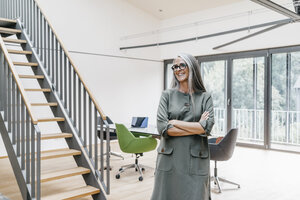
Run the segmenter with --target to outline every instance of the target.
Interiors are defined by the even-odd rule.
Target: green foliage
[[[201,68],[203,79],[204,84],[207,91],[211,93],[213,99],[214,107],[217,108],[225,108],[225,84],[226,86],[225,79],[225,61],[218,61],[214,62],[208,62],[201,64]]]

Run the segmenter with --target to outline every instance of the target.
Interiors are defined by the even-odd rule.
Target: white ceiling
[[[166,19],[181,15],[202,10],[216,7],[237,2],[242,0],[124,0],[136,7],[143,10],[148,13],[160,19]]]

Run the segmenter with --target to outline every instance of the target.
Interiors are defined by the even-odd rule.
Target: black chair
[[[217,168],[217,161],[225,161],[229,160],[232,156],[235,148],[237,139],[238,129],[232,129],[222,138],[213,138],[209,139],[210,159],[211,160],[215,161],[214,175],[211,177],[211,181],[214,181],[214,184],[218,186],[219,192],[220,194],[221,192],[220,181],[238,186],[240,189],[240,185],[236,183],[232,182],[220,177],[218,177]]]
[[[122,158],[124,161],[124,157],[119,153],[115,152],[113,152],[109,150],[108,156],[112,156],[111,155]],[[118,139],[117,136],[116,132],[114,131],[110,131],[110,140],[116,140]],[[112,120],[108,117],[106,119],[109,125],[110,124],[114,124]],[[100,125],[101,120],[102,120],[101,116],[99,117],[98,118],[98,124]],[[104,132],[103,139],[106,140],[106,135]],[[98,131],[98,138],[100,138],[100,131]],[[109,149],[111,149],[110,146]]]

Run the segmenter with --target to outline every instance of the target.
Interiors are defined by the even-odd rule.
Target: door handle
[[[231,100],[229,97],[227,100],[227,105],[230,106]]]

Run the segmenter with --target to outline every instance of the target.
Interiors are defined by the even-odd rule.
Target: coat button
[[[165,151],[163,147],[161,150],[161,152],[164,152]]]

